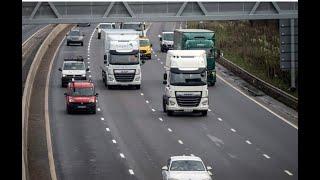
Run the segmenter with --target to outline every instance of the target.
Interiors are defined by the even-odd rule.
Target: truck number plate
[[[192,112],[194,110],[192,109],[184,109],[184,112]]]

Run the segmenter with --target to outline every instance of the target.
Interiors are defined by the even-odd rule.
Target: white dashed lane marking
[[[104,120],[103,116],[102,118],[101,116],[101,120]]]
[[[124,154],[120,153],[120,157],[123,158],[125,158]]]
[[[160,117],[159,120],[162,121],[164,120]]]
[[[270,158],[267,154],[263,154],[264,157],[268,159],[270,159]]]
[[[234,132],[236,132],[236,130],[232,128],[230,130]]]
[[[168,128],[168,131],[171,132],[172,132],[172,129]]]
[[[105,131],[110,132],[110,129],[108,128],[105,129],[107,130]]]
[[[112,140],[112,141],[115,145],[117,143],[116,140]]]
[[[155,109],[152,108],[152,111],[155,112]]]
[[[247,145],[248,144],[253,144],[248,140],[246,140]]]
[[[89,75],[89,79],[90,78],[93,76]]]
[[[163,62],[161,62],[159,63],[163,64]]]
[[[96,109],[99,111],[101,111],[101,109],[99,108]]]
[[[220,121],[222,121],[222,119],[220,118],[217,119]]]
[[[184,143],[180,140],[177,141],[181,144],[182,144]]]
[[[143,96],[145,94],[141,93],[140,95]]]
[[[289,175],[289,176],[293,176],[293,175],[290,171],[286,170],[283,171]]]
[[[211,109],[208,109],[209,112],[211,112]]]
[[[129,169],[129,173],[132,175],[134,175],[134,173],[132,169]]]
[[[148,100],[145,101],[148,105],[149,101]]]

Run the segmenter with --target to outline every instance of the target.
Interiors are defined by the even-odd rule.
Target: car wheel
[[[67,42],[67,46],[70,46],[69,42]]]
[[[70,108],[69,109],[67,105],[67,109],[66,107],[67,111],[67,113],[70,114],[72,114],[72,112]]]
[[[101,39],[101,33],[98,33],[98,39]]]
[[[167,110],[167,114],[168,116],[172,116],[173,115],[173,111],[171,110]]]
[[[163,106],[163,112],[167,113],[165,112],[167,112],[166,105],[165,97],[163,95],[163,101],[162,99],[163,103],[162,102]]]
[[[201,115],[203,116],[207,116],[207,112],[209,111],[205,110],[203,111],[201,111]]]

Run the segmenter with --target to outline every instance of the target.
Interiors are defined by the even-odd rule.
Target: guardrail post
[[[296,88],[295,79],[295,50],[294,37],[295,39],[294,34],[294,19],[290,19],[290,23],[291,35],[291,89],[293,92]]]

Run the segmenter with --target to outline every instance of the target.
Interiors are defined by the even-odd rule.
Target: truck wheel
[[[203,111],[201,111],[201,115],[203,116],[207,116],[207,112],[209,111],[205,110]]]
[[[172,116],[173,115],[173,111],[171,110],[167,110],[167,114],[168,116]]]
[[[83,42],[81,42],[81,46],[83,46]]]
[[[67,113],[70,114],[72,114],[72,112],[70,108],[69,109],[67,105],[67,109],[66,107],[67,111]]]
[[[140,89],[140,85],[136,85],[135,87],[136,89]]]
[[[113,89],[113,86],[111,85],[106,85],[108,89]]]
[[[165,112],[167,112],[166,105],[165,97],[163,95],[163,101],[162,99],[163,103],[163,112],[167,113]]]
[[[98,39],[101,39],[101,33],[98,33]]]
[[[94,114],[96,114],[96,108],[92,109],[91,113]]]
[[[70,46],[69,42],[67,42],[67,46]]]
[[[164,52],[163,48],[161,46],[161,52]]]

